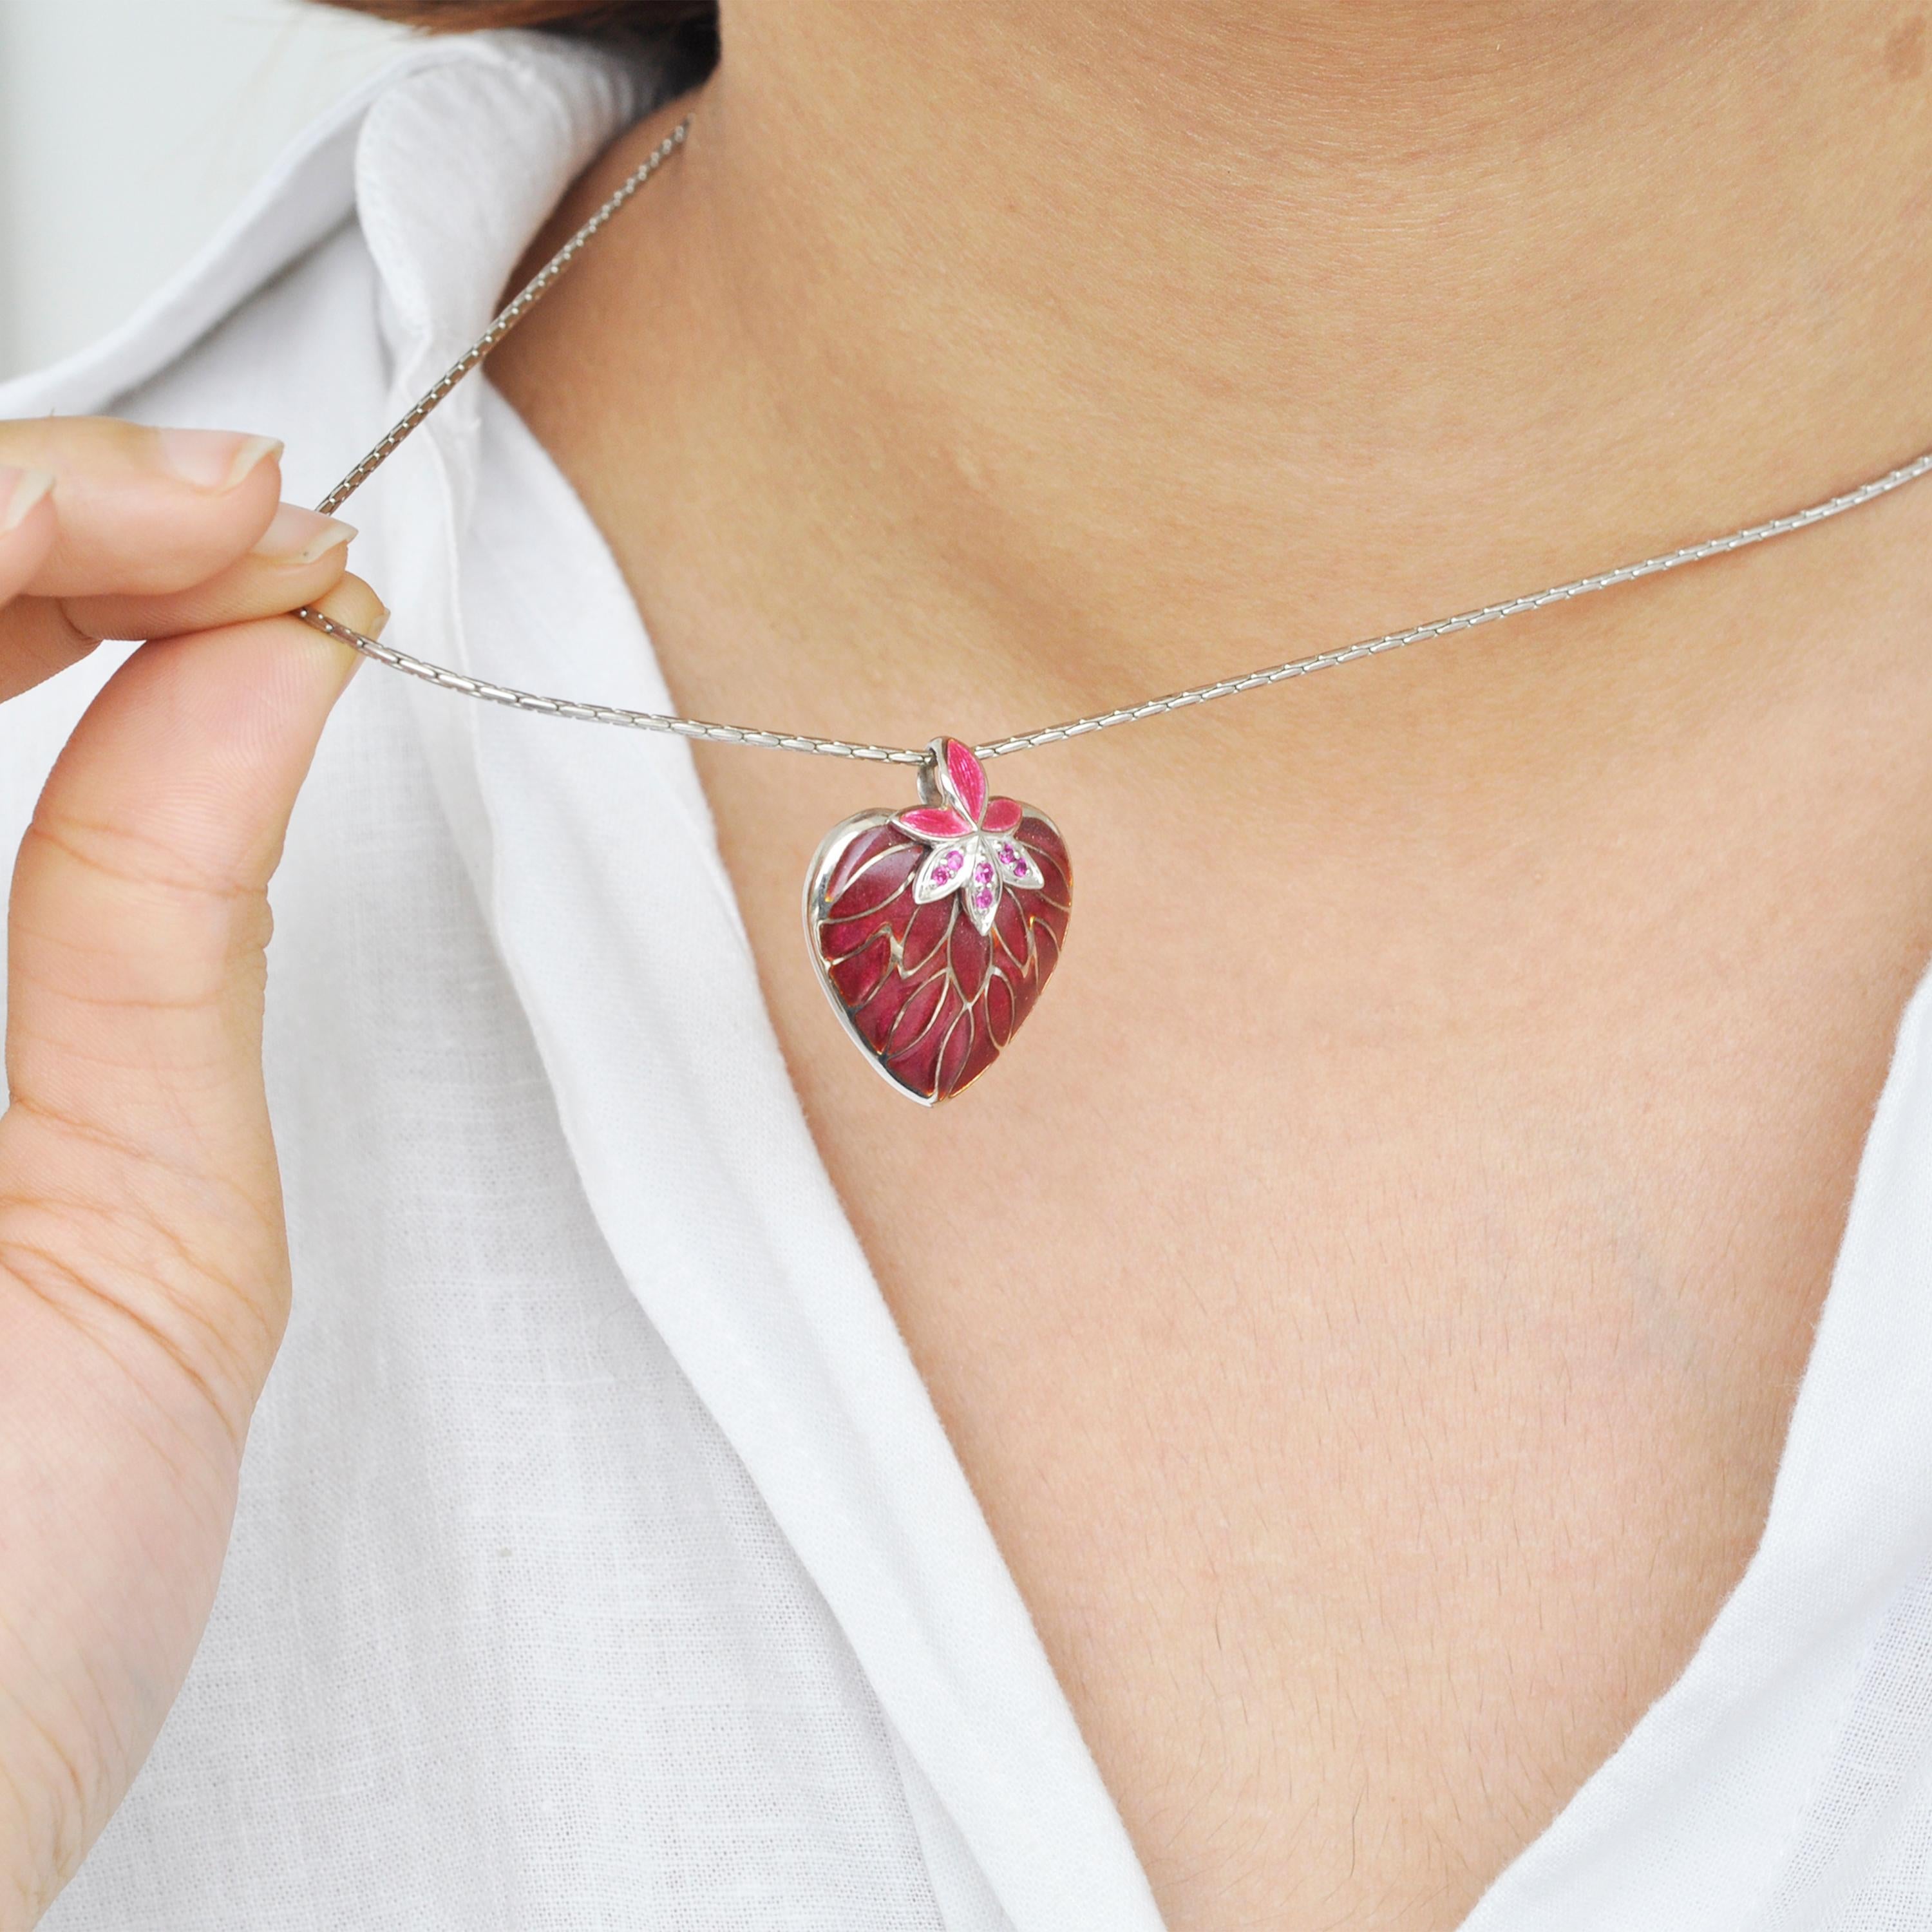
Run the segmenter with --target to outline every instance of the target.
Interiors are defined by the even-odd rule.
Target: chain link
[[[462,694],[534,712],[584,722],[618,725],[704,741],[798,752],[866,761],[924,766],[928,752],[785,734],[543,695],[472,677],[407,654],[363,635],[314,610],[296,613],[314,627],[392,669]]]
[[[1803,509],[1627,565],[1432,622],[975,747],[982,761],[1036,748],[1251,691],[1434,638],[1453,634],[1653,576],[1781,537],[1850,512],[1932,472],[1932,450],[1884,474]],[[470,676],[388,646],[305,607],[296,616],[381,664],[445,689],[528,712],[716,742],[895,764],[924,766],[929,752],[754,728],[550,697]],[[459,359],[316,506],[332,514],[552,288],[586,244],[685,143],[692,121],[687,116],[567,241]]]
[[[442,376],[316,506],[320,514],[332,515],[360,488],[475,367],[510,333],[567,271],[584,248],[684,143],[692,122],[688,116],[668,134],[644,162],[572,236]]]

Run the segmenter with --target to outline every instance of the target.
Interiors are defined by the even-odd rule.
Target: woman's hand
[[[183,1679],[208,1611],[230,1526],[242,1441],[283,1328],[289,1288],[282,1210],[260,1068],[266,893],[292,801],[355,655],[283,613],[308,602],[368,632],[384,615],[368,587],[343,573],[350,528],[280,502],[279,446],[262,438],[55,418],[0,425],[0,701],[15,696],[86,655],[101,637],[150,637],[88,708],[45,787],[14,876],[10,914],[5,1066],[10,1104],[0,1119],[0,1932],[32,1925],[100,1831],[139,1768]]]

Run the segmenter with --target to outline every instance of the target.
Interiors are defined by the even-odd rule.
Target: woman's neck
[[[938,726],[989,736],[1534,586],[1776,512],[1886,466],[1932,438],[1923,320],[1932,310],[1932,134],[1919,16],[1848,0],[1680,6],[1562,0],[1321,6],[1295,0],[979,0],[968,8],[855,8],[844,0],[726,0],[724,56],[675,177],[602,268],[609,299],[578,310],[576,346],[648,388],[652,452],[610,446],[612,467],[636,474],[679,452],[673,500],[646,514],[654,555],[692,558],[698,615],[764,650],[781,634],[825,700],[785,724],[920,739]],[[882,645],[915,645],[903,677],[880,668]]]

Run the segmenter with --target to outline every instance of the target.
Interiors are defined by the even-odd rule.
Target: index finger
[[[45,418],[0,423],[0,466],[54,477],[47,499],[11,532],[0,532],[0,582],[10,577],[5,554],[29,545],[50,504],[53,526],[43,553],[22,580],[0,592],[53,596],[167,594],[191,588],[245,554],[267,529],[280,502],[280,443],[274,439],[235,431],[154,428],[104,418]]]

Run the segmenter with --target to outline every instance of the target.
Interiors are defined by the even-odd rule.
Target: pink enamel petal
[[[981,822],[986,831],[998,833],[1010,832],[1017,829],[1023,814],[1023,808],[1018,801],[1008,798],[995,796],[987,802]]]
[[[977,824],[980,821],[986,802],[986,784],[983,770],[970,747],[958,740],[944,740],[944,767],[957,802]]]
[[[963,838],[974,830],[974,821],[959,812],[946,806],[920,806],[896,816],[892,824],[928,842]]]

